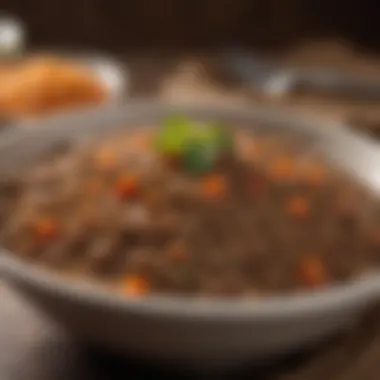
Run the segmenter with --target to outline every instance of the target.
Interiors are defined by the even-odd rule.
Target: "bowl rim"
[[[241,320],[259,319],[268,321],[313,315],[323,315],[326,310],[333,311],[339,311],[352,304],[365,305],[378,299],[380,295],[380,275],[375,275],[353,281],[349,283],[333,285],[326,288],[313,291],[268,296],[261,298],[216,298],[191,296],[187,297],[167,294],[153,294],[141,297],[128,296],[109,288],[103,284],[83,278],[73,278],[50,271],[49,269],[25,262],[4,250],[0,259],[0,278],[2,277],[11,284],[22,284],[33,288],[42,293],[49,293],[59,297],[70,298],[86,304],[107,306],[115,309],[159,316],[173,316],[192,320],[196,319]]]
[[[260,298],[220,298],[183,296],[156,294],[136,298],[108,288],[86,278],[74,279],[37,265],[26,262],[4,249],[0,249],[0,275],[11,283],[20,284],[37,289],[42,292],[76,299],[82,302],[99,305],[105,305],[122,310],[161,316],[173,316],[187,319],[250,320],[251,318],[267,320],[276,320],[318,314],[323,315],[326,310],[337,311],[351,304],[363,305],[374,301],[380,297],[380,273],[377,271],[344,284],[337,284],[314,291],[303,291],[287,294],[271,295]],[[136,114],[138,119],[139,112],[153,112],[152,119],[156,117],[154,111],[165,109],[171,112],[188,110],[196,112],[200,110],[223,113],[244,113],[253,119],[255,114],[263,118],[291,122],[308,125],[317,133],[317,129],[331,137],[345,136],[359,142],[364,149],[376,149],[376,157],[380,155],[378,147],[370,140],[345,130],[344,124],[308,114],[291,111],[274,106],[250,105],[219,106],[214,104],[205,105],[193,104],[169,104],[158,101],[136,101],[122,106],[118,105],[103,107],[86,112],[74,112],[63,115],[54,115],[48,118],[34,122],[34,128],[25,128],[21,125],[5,133],[0,142],[0,152],[5,148],[13,148],[13,144],[21,143],[29,137],[39,133],[50,134],[64,132],[65,126],[69,121],[69,131],[75,129],[76,125],[84,122],[108,120],[115,112],[121,115]],[[51,128],[50,132],[46,133],[46,128]]]

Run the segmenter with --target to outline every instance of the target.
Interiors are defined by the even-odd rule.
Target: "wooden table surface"
[[[97,380],[120,378],[139,379],[162,375],[168,378],[186,378],[184,374],[178,375],[163,372],[132,360],[123,361],[95,353],[76,344],[46,320],[29,304],[0,282],[0,376],[2,380]],[[269,370],[248,370],[231,377],[235,379],[252,378],[295,380],[312,380],[316,379],[333,380],[374,380],[380,378],[380,312],[374,311],[352,334],[317,350],[316,354],[308,355],[308,359],[292,358],[277,366],[273,365]],[[144,56],[128,58],[127,62],[132,73],[132,97],[148,96],[153,97],[159,96],[169,101],[174,100],[192,101],[239,102],[264,101],[253,96],[247,97],[241,90],[229,87],[219,82],[214,75],[210,76],[209,67],[215,68],[215,60],[209,58],[199,59],[184,57],[169,58]],[[376,104],[348,104],[343,101],[309,98],[282,100],[283,105],[302,109],[312,113],[324,110],[327,117],[341,119],[353,112],[378,112]],[[380,63],[378,69],[380,73]]]

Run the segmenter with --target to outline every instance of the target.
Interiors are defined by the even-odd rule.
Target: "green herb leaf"
[[[192,138],[186,146],[183,157],[183,166],[187,173],[194,174],[202,174],[206,172],[211,171],[215,165],[217,157],[217,152],[213,144],[211,144],[206,140],[202,139],[202,137],[198,136]]]
[[[170,155],[180,155],[183,151],[187,141],[191,135],[191,131],[192,127],[191,122],[187,118],[183,116],[178,115],[166,119],[163,123],[162,127],[159,132],[157,136],[156,143],[156,148],[160,153]]]
[[[231,153],[233,148],[233,140],[231,135],[224,125],[216,123],[212,124],[200,125],[193,123],[186,117],[179,115],[175,115],[165,120],[157,136],[156,143],[156,149],[165,156],[180,158],[184,169],[189,173],[195,174],[199,174],[210,171],[214,168],[217,161],[222,157]]]

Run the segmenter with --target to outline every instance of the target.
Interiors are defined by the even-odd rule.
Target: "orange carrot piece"
[[[308,286],[313,287],[321,286],[326,283],[327,279],[326,269],[322,261],[318,258],[314,256],[309,256],[302,259],[300,263],[300,274],[302,282]]]
[[[40,220],[36,221],[35,226],[35,231],[38,237],[42,238],[43,239],[50,239],[56,236],[56,235],[58,231],[57,224],[52,220],[48,218],[41,218]]]
[[[120,198],[125,199],[136,196],[138,194],[140,186],[139,182],[137,177],[130,175],[124,175],[126,176],[121,176],[116,182],[116,190],[117,194]]]
[[[123,282],[123,292],[126,294],[133,296],[141,296],[147,294],[149,291],[149,284],[147,280],[143,277],[139,275],[127,275]]]
[[[202,193],[205,198],[211,200],[219,200],[223,198],[226,194],[227,190],[227,184],[226,180],[223,176],[217,175],[211,175],[204,178],[203,177],[202,184]]]
[[[301,218],[302,218],[306,217],[310,210],[310,206],[309,201],[305,198],[298,196],[294,196],[289,199],[287,205],[287,209],[290,214],[296,217]]]
[[[290,157],[281,157],[276,159],[271,168],[271,171],[272,175],[276,180],[281,181],[285,181],[291,179],[294,175],[295,171],[295,167],[294,162]]]

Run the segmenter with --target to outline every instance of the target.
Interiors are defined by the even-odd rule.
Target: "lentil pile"
[[[42,163],[23,174],[13,208],[1,238],[1,244],[24,259],[62,271],[88,276],[114,284],[125,294],[139,296],[154,293],[170,293],[227,296],[260,296],[268,294],[320,288],[336,282],[347,281],[380,264],[380,229],[377,222],[380,210],[370,195],[344,175],[339,174],[292,139],[275,135],[238,131],[216,124],[199,125],[183,117],[174,117],[165,121],[160,129],[150,128],[128,131],[82,146]]]

